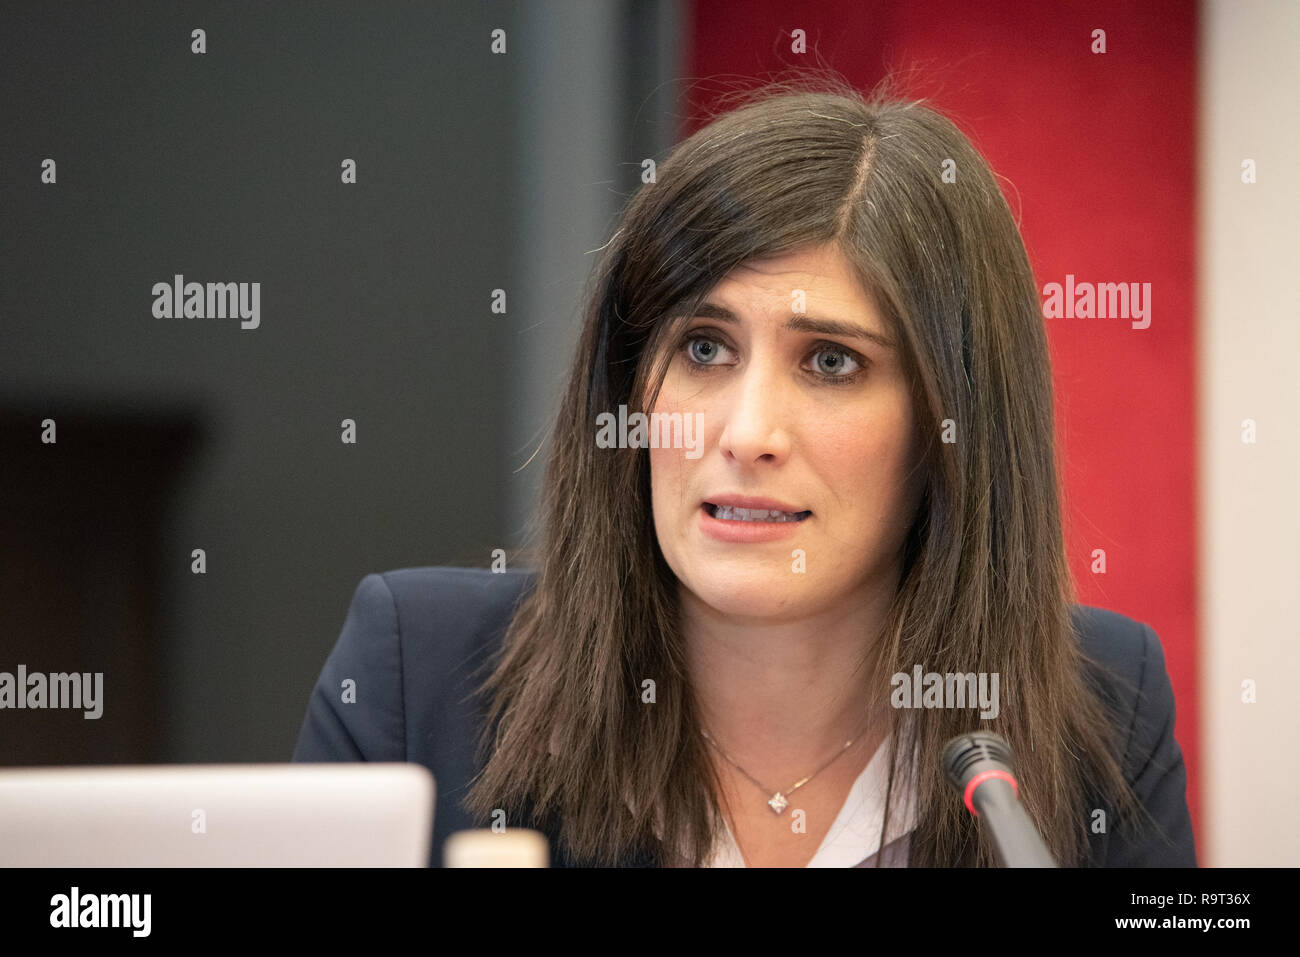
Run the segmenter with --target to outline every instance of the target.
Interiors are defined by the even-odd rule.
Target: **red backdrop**
[[[908,71],[907,93],[927,97],[968,135],[1000,176],[1012,211],[1018,214],[1039,288],[1073,274],[1077,282],[1151,282],[1151,325],[1138,331],[1125,319],[1052,319],[1047,321],[1057,393],[1057,426],[1064,464],[1067,547],[1081,602],[1113,609],[1152,625],[1162,640],[1178,707],[1176,732],[1189,770],[1188,798],[1199,847],[1201,827],[1196,666],[1196,413],[1194,284],[1197,18],[1193,2],[1109,0],[1059,7],[1034,0],[974,4],[966,0],[696,0],[689,19],[685,74],[707,82],[687,94],[695,107],[726,85],[795,67],[831,66],[861,89],[871,89],[887,72]],[[805,30],[808,53],[791,52],[791,33]],[[1106,574],[1092,573],[1092,552],[1105,550]],[[1094,29],[1105,30],[1106,53],[1092,53]]]

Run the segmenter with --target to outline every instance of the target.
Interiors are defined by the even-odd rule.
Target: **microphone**
[[[1018,787],[1014,774],[1014,756],[1007,742],[1000,736],[991,732],[977,731],[958,736],[945,745],[941,761],[948,780],[963,797],[965,805],[971,813],[982,820],[993,842],[996,857],[1001,867],[1058,867],[1018,798]]]

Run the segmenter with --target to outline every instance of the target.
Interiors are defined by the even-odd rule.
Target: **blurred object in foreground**
[[[444,867],[534,867],[545,868],[549,866],[549,848],[545,836],[536,830],[511,828],[498,832],[486,828],[460,831],[448,836],[444,846]]]

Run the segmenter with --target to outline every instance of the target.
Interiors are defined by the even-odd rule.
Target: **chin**
[[[720,564],[690,578],[686,586],[699,600],[720,614],[740,618],[775,618],[799,614],[808,597],[806,589],[799,587],[807,576],[791,573],[787,563],[771,569],[752,568],[729,570],[727,564]]]

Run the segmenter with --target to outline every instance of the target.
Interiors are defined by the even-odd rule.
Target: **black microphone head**
[[[961,795],[964,806],[975,816],[982,819],[983,830],[991,840],[995,857],[1001,867],[1056,867],[1055,861],[1019,800],[1019,788],[1014,776],[1014,755],[1006,740],[992,732],[976,731],[954,737],[945,745],[941,758],[945,776]]]
[[[941,761],[946,777],[959,793],[964,793],[966,786],[976,774],[990,770],[1000,770],[1014,775],[1014,755],[1008,743],[999,735],[986,731],[974,731],[953,738],[945,746]]]

